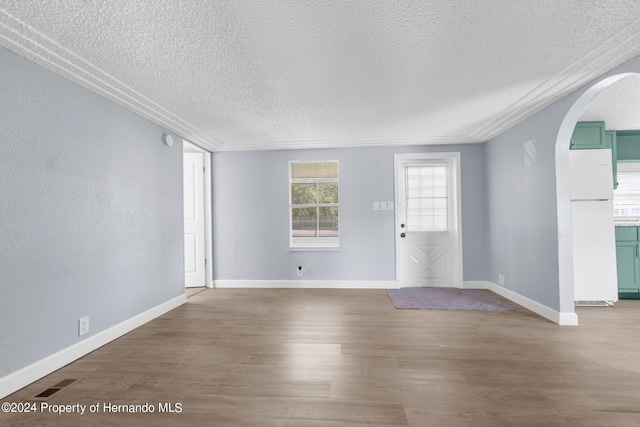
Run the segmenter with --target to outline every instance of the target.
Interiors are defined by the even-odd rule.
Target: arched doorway
[[[621,73],[606,78],[594,84],[579,97],[569,109],[562,122],[557,136],[555,150],[557,212],[558,230],[559,285],[559,293],[560,311],[567,313],[575,311],[574,300],[574,286],[573,239],[571,209],[571,199],[569,169],[569,154],[570,140],[574,129],[580,117],[597,94],[610,85],[626,77],[637,73]],[[577,325],[577,315],[575,321]]]

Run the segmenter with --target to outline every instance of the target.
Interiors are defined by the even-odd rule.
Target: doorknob
[[[406,235],[404,232],[400,234],[401,239],[402,238],[405,238],[406,236]]]
[[[405,224],[403,222],[400,226],[401,228],[405,228]]]

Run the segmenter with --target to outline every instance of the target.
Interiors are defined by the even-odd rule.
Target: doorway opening
[[[212,244],[212,228],[211,165],[211,153],[185,140],[183,140],[183,186],[184,216],[184,256],[185,288],[194,288],[213,287],[212,260],[213,251]]]
[[[581,95],[571,107],[563,119],[557,136],[555,149],[556,153],[556,173],[558,236],[559,274],[559,292],[560,312],[571,313],[575,311],[574,260],[574,240],[572,224],[571,190],[569,150],[571,138],[577,123],[592,101],[603,89],[624,78],[638,73],[621,73],[604,79],[594,84]],[[566,323],[561,320],[560,324],[577,324],[577,316],[573,319],[566,319]]]

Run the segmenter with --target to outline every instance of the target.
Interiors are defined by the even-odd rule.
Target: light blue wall
[[[505,275],[505,287],[554,309],[558,310],[558,272],[555,175],[555,134],[552,126],[541,126],[533,119],[513,128],[486,144],[486,157],[489,259],[489,280],[497,285],[499,273]]]
[[[394,201],[393,167],[394,153],[449,151],[461,151],[463,257],[464,261],[464,280],[487,280],[488,272],[484,170],[484,145],[462,145],[458,146],[381,147],[247,152],[219,152],[213,154],[213,194],[214,280],[298,280],[295,269],[301,264],[305,269],[304,280],[322,280],[395,281],[394,211],[373,211],[373,201]],[[340,168],[340,219],[341,249],[333,251],[290,251],[288,235],[288,164],[289,160],[338,160]]]
[[[5,49],[0,49],[0,135],[0,314],[0,377],[6,375],[178,296],[183,291],[182,152],[179,146],[168,148],[161,144],[161,128]],[[78,318],[90,316],[90,334],[78,337]]]

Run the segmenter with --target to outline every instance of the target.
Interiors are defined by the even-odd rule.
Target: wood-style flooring
[[[0,426],[179,426],[288,427],[311,426],[346,427],[365,426],[594,426],[640,426],[640,301],[621,301],[612,308],[590,307],[578,308],[580,327],[560,327],[512,303],[514,312],[395,310],[384,290],[304,290],[208,289],[189,298],[185,304],[8,397],[1,402],[34,402],[39,405],[87,405],[85,415],[48,413],[0,414]],[[142,405],[147,403],[155,409],[153,413],[105,412],[105,405]],[[34,398],[37,394],[67,379],[77,379],[48,398]],[[89,404],[100,408],[97,413],[89,413]]]

